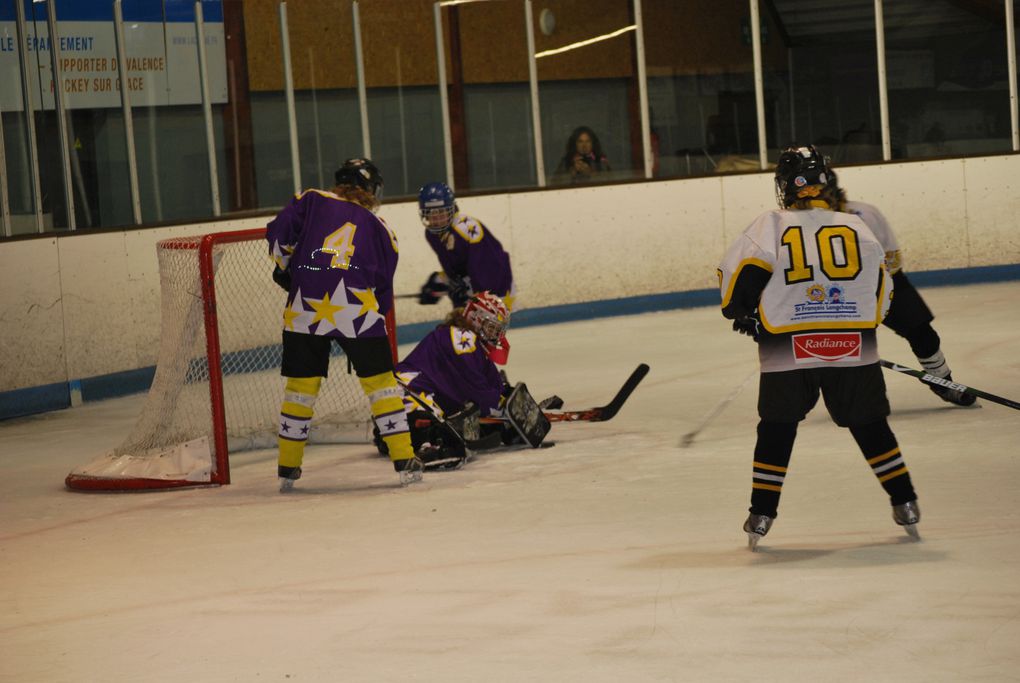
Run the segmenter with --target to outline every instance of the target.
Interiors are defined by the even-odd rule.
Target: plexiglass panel
[[[1007,151],[1011,149],[1011,135],[1004,7],[1002,2],[956,2],[948,0],[885,0],[884,7],[892,152],[893,158],[915,158],[972,155]]]
[[[591,2],[571,1],[534,3],[534,16],[544,157],[547,177],[551,185],[560,185],[610,181],[643,177],[634,18],[630,0],[595,0]]]
[[[21,53],[17,50],[18,40],[15,24],[15,9],[14,0],[0,0],[0,76],[0,123],[2,129],[6,167],[2,181],[6,183],[10,212],[10,235],[30,234],[38,232],[34,207],[27,119],[22,101],[22,82],[19,58]],[[5,235],[4,228],[0,223],[0,237]]]
[[[437,84],[436,47],[432,3],[427,0],[374,0],[359,3],[364,56],[372,157],[384,175],[386,197],[417,195],[418,189],[428,182],[446,180],[440,97]]]
[[[351,3],[322,0],[286,3],[286,19],[292,68],[299,161],[299,188],[333,188],[333,173],[345,158],[362,155],[361,130],[358,112]],[[296,189],[292,163],[289,121],[285,90],[285,64],[281,34],[280,3],[276,2],[237,3],[236,11],[243,11],[246,44],[245,57],[251,122],[257,203],[261,207],[280,207],[288,201]]]
[[[777,0],[771,6],[775,11],[766,11],[770,3],[762,3],[763,64],[766,101],[767,140],[770,160],[775,162],[778,150],[792,143],[812,143],[839,164],[882,160],[882,154],[877,58],[873,0],[820,0],[810,3],[799,0]]]
[[[455,113],[461,120],[454,137],[464,139],[463,149],[454,146],[455,169],[459,176],[458,184],[474,189],[526,187],[538,184],[534,147],[524,0],[504,0],[499,2],[469,4],[449,7],[444,12],[450,56],[451,116]],[[453,27],[457,32],[453,37],[450,32]]]
[[[678,3],[643,2],[643,12],[650,114],[653,146],[657,151],[654,166],[656,176],[684,176],[759,169],[757,127],[749,10],[746,0],[719,2],[706,1]],[[781,48],[773,31],[766,35],[767,65],[776,63],[772,53]]]

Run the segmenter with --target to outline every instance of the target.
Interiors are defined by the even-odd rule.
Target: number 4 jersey
[[[397,238],[379,217],[369,210],[327,191],[309,190],[294,198],[266,228],[270,254],[277,265],[291,273],[291,285],[283,317],[284,329],[299,333],[349,338],[386,336],[384,317],[392,306],[392,281],[398,258]]]
[[[802,210],[777,210],[764,213],[755,220],[727,251],[718,270],[724,316],[736,319],[757,312],[767,333],[759,341],[759,356],[763,373],[811,367],[867,365],[878,361],[875,329],[888,312],[893,286],[884,264],[885,250],[869,227],[856,215],[817,208]]]

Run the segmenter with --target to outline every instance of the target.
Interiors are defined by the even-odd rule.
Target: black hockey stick
[[[542,411],[546,418],[551,422],[568,422],[583,421],[594,422],[610,420],[616,415],[634,390],[648,373],[650,368],[647,364],[642,363],[635,369],[610,402],[603,406],[581,410],[554,410]],[[482,417],[481,422],[488,423],[506,421],[502,418]]]
[[[891,370],[916,377],[922,382],[955,390],[1018,410],[1020,410],[1020,403],[956,382],[937,377],[925,372],[907,367],[881,359],[880,364],[884,367]]]
[[[696,428],[684,434],[680,441],[679,445],[682,449],[689,447],[704,428],[723,412],[726,408],[755,376],[759,376],[759,370],[756,368],[743,380],[741,384],[734,389],[713,408]]]

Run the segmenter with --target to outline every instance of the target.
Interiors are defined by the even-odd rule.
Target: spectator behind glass
[[[567,143],[565,153],[554,175],[554,182],[564,184],[569,183],[574,184],[587,182],[597,175],[611,170],[607,158],[602,152],[601,144],[594,131],[586,126],[580,126],[573,131]]]

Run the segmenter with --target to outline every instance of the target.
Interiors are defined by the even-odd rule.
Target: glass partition
[[[64,160],[54,94],[51,86],[53,82],[50,35],[47,19],[47,4],[19,0],[22,5],[24,20],[24,45],[20,55],[26,60],[33,110],[31,114],[35,126],[40,182],[43,223],[45,230],[66,229],[71,225],[66,194],[68,186],[64,171]],[[88,194],[90,189],[82,176],[78,175],[72,191],[80,198]],[[73,18],[72,2],[57,2],[57,18],[64,12]],[[65,120],[69,128],[69,139],[73,140],[73,122],[70,110]],[[84,226],[92,224],[87,214],[75,214]],[[72,93],[67,93],[69,108],[78,103]],[[79,161],[82,156],[88,157],[88,150],[81,154],[75,149],[74,158]],[[15,82],[4,85],[6,92],[11,90]],[[73,73],[67,73],[64,79],[74,79]]]
[[[357,91],[352,3],[323,0],[309,0],[301,2],[288,2],[286,15],[294,93],[301,188],[333,188],[334,172],[345,159],[364,154]],[[260,207],[278,207],[286,203],[294,192],[289,121],[285,90],[285,63],[282,50],[279,2],[243,4],[247,42],[247,55],[258,201]]]
[[[0,0],[0,108],[13,234],[37,233],[32,154],[37,150],[43,230],[134,225],[125,116],[119,93],[119,66],[126,68],[142,223],[200,220],[222,213],[281,207],[299,186],[331,188],[335,169],[348,157],[369,155],[384,172],[387,199],[414,196],[422,183],[448,179],[442,96],[449,105],[450,164],[457,192],[538,186],[527,23],[530,13],[537,73],[542,172],[549,186],[644,178],[635,0],[446,0],[438,2],[446,83],[439,89],[434,0],[360,0],[291,0],[286,6],[294,118],[287,101],[279,0],[201,0],[210,117],[204,105],[194,0],[123,0],[125,66],[118,64],[112,0],[55,0],[60,42],[50,42],[46,0]],[[1012,150],[1004,1],[883,0],[892,158],[948,157]],[[760,169],[749,2],[641,0],[654,177],[677,177]],[[768,158],[790,142],[814,142],[839,165],[882,160],[874,0],[809,3],[804,0],[759,0]],[[57,56],[66,115],[57,117],[51,53]],[[24,58],[32,109],[26,113],[20,58]],[[359,100],[358,65],[364,69],[365,102]],[[292,162],[291,130],[296,135],[297,171]],[[24,15],[24,36],[17,36],[18,8]],[[355,15],[360,28],[361,60],[357,58]],[[362,104],[367,108],[367,141],[362,126]]]
[[[1011,133],[1006,40],[1003,3],[956,2],[948,0],[884,0],[884,14],[892,158],[916,158],[981,154],[1011,150]]]
[[[15,48],[18,42],[15,20],[15,9],[14,0],[1,0],[0,5],[0,47],[0,83],[4,84],[0,92],[0,122],[2,129],[6,167],[3,181],[6,182],[11,216],[11,235],[37,233],[30,158],[28,123],[22,100],[22,81],[19,54]],[[0,237],[4,228],[0,224]]]
[[[754,77],[748,2],[742,1],[721,3],[686,3],[644,2],[642,6],[653,151],[659,149],[653,168],[657,176],[682,176],[759,169]],[[763,32],[763,48],[771,55],[782,48],[775,31]],[[775,64],[777,58],[773,57],[766,63]]]
[[[873,0],[845,0],[827,11],[825,21],[819,21],[818,7],[787,0],[762,4],[762,31],[767,145],[770,161],[774,162],[780,149],[793,142],[813,144],[837,164],[882,160],[878,74]]]
[[[433,181],[445,181],[446,177],[440,96],[437,87],[436,46],[432,3],[427,0],[373,0],[359,3],[371,141],[372,158],[384,175],[386,197],[417,195],[420,186]]]
[[[559,185],[609,181],[644,177],[637,81],[637,60],[635,46],[634,16],[630,0],[598,0],[590,3],[535,3],[533,13],[545,172],[550,185]]]
[[[524,0],[505,0],[500,2],[478,3],[448,7],[444,12],[451,67],[448,72],[452,93],[457,94],[459,72],[461,93],[459,101],[463,149],[454,144],[455,173],[459,172],[458,187],[465,186],[471,189],[533,187],[538,183],[535,159]],[[458,102],[456,97],[451,100],[451,118],[456,110],[452,104]],[[455,42],[450,36],[454,27],[457,31]]]

